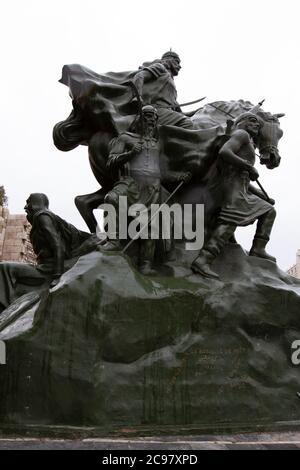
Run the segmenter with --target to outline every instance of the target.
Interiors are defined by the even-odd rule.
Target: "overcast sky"
[[[264,109],[273,113],[286,112],[286,117],[281,119],[284,135],[280,143],[282,163],[278,169],[270,171],[257,164],[263,185],[276,201],[278,215],[269,249],[278,259],[280,266],[285,269],[294,264],[296,251],[300,246],[300,231],[298,202],[300,189],[300,161],[299,38],[299,0],[212,0],[208,1],[194,0],[111,1],[93,0],[11,0],[1,5],[0,38],[2,47],[1,74],[1,174],[0,183],[5,185],[9,199],[9,208],[12,213],[21,213],[28,194],[32,192],[45,192],[49,196],[52,210],[82,229],[87,229],[73,203],[74,196],[95,191],[98,187],[89,167],[86,147],[82,147],[67,153],[59,152],[52,143],[52,130],[55,123],[66,118],[72,108],[67,88],[58,83],[63,65],[69,63],[79,63],[99,72],[134,70],[144,61],[156,58],[171,47],[181,55],[182,69],[177,81],[179,103],[207,96],[206,102],[235,99],[251,100],[255,105],[265,97]],[[254,227],[239,230],[239,239],[245,248],[249,248]]]

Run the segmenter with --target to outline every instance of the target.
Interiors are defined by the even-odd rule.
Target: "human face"
[[[149,130],[153,130],[156,126],[157,118],[156,114],[151,112],[147,112],[143,114],[144,121],[146,125],[146,126]]]
[[[26,201],[26,203],[24,207],[25,212],[27,216],[29,216],[33,215],[33,210],[31,197],[29,197]]]
[[[254,117],[250,117],[246,120],[245,125],[245,130],[253,137],[258,135],[260,128],[260,122]]]
[[[26,202],[26,204],[24,208],[25,212],[26,212],[27,218],[29,221],[33,219],[34,214],[43,208],[44,208],[44,205],[41,199],[36,196],[38,195],[30,195]]]
[[[178,58],[172,57],[167,59],[167,64],[170,71],[172,75],[173,76],[177,76],[180,70],[181,70],[180,59]]]
[[[31,196],[27,199],[24,209],[27,217],[27,219],[31,224],[33,221],[33,217],[35,212],[34,207],[35,206],[31,203],[33,202]]]

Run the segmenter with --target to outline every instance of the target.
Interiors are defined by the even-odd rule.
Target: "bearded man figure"
[[[140,96],[143,102],[151,104],[157,109],[159,125],[170,125],[180,127],[187,129],[193,129],[194,127],[191,119],[183,114],[177,101],[177,92],[174,79],[178,74],[181,69],[181,63],[179,55],[173,51],[169,51],[164,53],[161,59],[148,64],[144,64],[136,74],[132,80],[135,85]]]
[[[144,205],[149,215],[152,204],[162,204],[169,194],[162,186],[162,181],[187,182],[191,177],[190,173],[184,172],[168,171],[167,175],[161,172],[160,152],[161,152],[159,135],[157,130],[158,112],[153,106],[147,105],[142,108],[142,114],[138,123],[137,132],[130,132],[124,133],[114,140],[107,163],[108,168],[113,175],[117,173],[119,177],[113,188],[105,197],[105,203],[115,207],[117,220],[116,225],[117,232],[114,239],[108,239],[107,243],[100,249],[104,251],[119,251],[123,249],[120,240],[120,220],[118,214],[124,210],[121,203],[121,197],[126,198],[127,202],[126,209],[137,204]],[[141,240],[139,263],[140,272],[146,275],[155,273],[152,268],[157,240],[149,238]]]

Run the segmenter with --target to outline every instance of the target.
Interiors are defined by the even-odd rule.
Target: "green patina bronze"
[[[300,282],[292,279],[268,261],[246,256],[238,245],[230,245],[212,267],[222,277],[222,281],[202,278],[191,273],[188,260],[170,263],[168,276],[162,274],[151,279],[140,274],[124,255],[95,252],[81,258],[73,268],[63,275],[58,285],[50,292],[44,291],[39,299],[23,298],[30,303],[27,311],[19,300],[19,313],[12,309],[13,322],[6,317],[0,329],[0,337],[7,345],[7,367],[1,367],[0,418],[3,430],[9,423],[15,430],[27,424],[54,426],[84,426],[104,429],[128,427],[133,430],[142,427],[163,432],[164,426],[181,426],[185,429],[236,427],[251,429],[258,425],[276,427],[276,422],[300,422],[299,390],[300,380],[299,368],[291,363],[291,343],[300,336]]]

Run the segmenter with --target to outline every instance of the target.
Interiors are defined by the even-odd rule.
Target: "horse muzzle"
[[[279,167],[281,161],[281,157],[279,154],[277,147],[270,145],[260,149],[260,163],[265,166],[269,169],[273,169]]]

